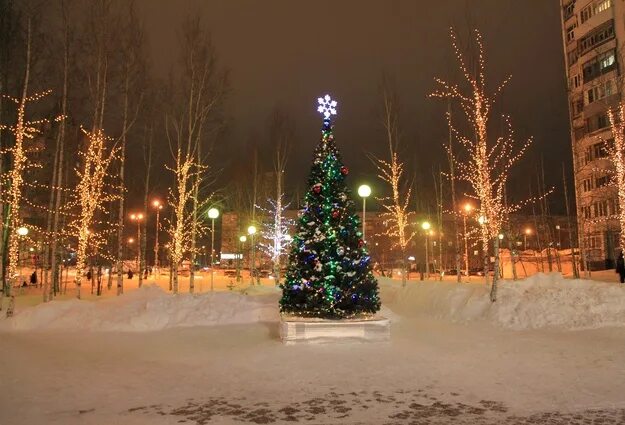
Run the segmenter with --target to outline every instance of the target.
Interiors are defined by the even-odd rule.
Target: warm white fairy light
[[[78,212],[72,226],[77,237],[76,260],[76,271],[75,282],[77,290],[77,297],[80,298],[80,288],[83,271],[85,270],[88,256],[88,248],[93,249],[102,245],[103,238],[101,232],[93,231],[95,222],[94,218],[99,211],[103,211],[103,206],[106,201],[111,200],[105,189],[107,172],[111,163],[116,158],[117,148],[107,148],[106,143],[107,139],[101,129],[90,132],[82,130],[87,137],[87,148],[82,152],[83,166],[77,172],[79,180],[76,190],[75,202]]]
[[[40,125],[50,121],[45,119],[30,121],[26,119],[26,107],[28,103],[38,101],[50,94],[50,90],[32,95],[18,98],[2,96],[17,104],[17,117],[15,126],[8,126],[0,125],[0,129],[7,129],[14,134],[15,141],[12,147],[0,153],[1,154],[10,154],[12,167],[8,174],[8,185],[3,181],[3,186],[9,186],[8,195],[6,201],[9,205],[9,213],[6,225],[10,229],[16,229],[21,226],[21,208],[23,199],[24,175],[25,170],[34,165],[29,163],[27,153],[34,151],[32,147],[27,146],[26,142],[33,139],[37,133]],[[8,237],[8,255],[7,274],[10,280],[17,276],[19,257],[19,235],[14,231],[10,231]],[[7,286],[8,296],[12,284],[10,282]],[[57,117],[55,121],[60,120],[64,117]]]
[[[610,124],[614,140],[613,145],[606,144],[606,149],[608,152],[608,157],[614,168],[614,174],[612,180],[617,189],[618,207],[618,218],[621,231],[620,230],[619,244],[622,251],[625,250],[625,111],[622,103],[614,110],[609,110],[608,113]]]
[[[192,234],[190,230],[194,226],[199,235],[205,232],[206,228],[200,220],[196,221],[194,216],[190,211],[194,193],[193,184],[206,170],[206,166],[198,164],[191,153],[186,153],[179,147],[176,154],[174,167],[166,167],[175,174],[175,186],[169,189],[169,203],[173,209],[173,220],[167,220],[171,239],[169,250],[172,267],[173,279],[173,292],[178,293],[177,270],[187,253],[192,252]],[[209,198],[202,203],[199,203],[197,207],[199,211]]]
[[[378,159],[376,165],[379,171],[378,177],[390,185],[392,193],[391,196],[383,197],[378,199],[382,204],[385,211],[381,215],[387,224],[383,234],[392,238],[393,242],[392,247],[399,248],[403,253],[416,233],[409,230],[409,220],[413,212],[409,212],[409,205],[412,186],[408,187],[406,193],[402,193],[401,187],[404,170],[403,163],[399,161],[397,153],[393,151],[390,162]]]
[[[509,214],[521,208],[525,203],[510,204],[505,202],[504,194],[511,167],[520,159],[532,142],[531,138],[519,145],[516,140],[509,116],[504,116],[504,134],[494,140],[488,140],[488,124],[491,114],[492,105],[509,80],[509,76],[490,95],[486,84],[484,51],[480,33],[475,31],[478,59],[476,72],[472,73],[466,65],[464,57],[459,48],[455,33],[451,31],[452,44],[460,69],[469,88],[468,92],[462,90],[459,86],[436,78],[439,88],[430,96],[440,98],[457,100],[474,134],[469,137],[461,135],[451,121],[451,115],[447,114],[448,124],[454,135],[469,156],[466,160],[450,152],[453,161],[458,170],[458,179],[468,182],[474,192],[472,196],[480,202],[478,216],[486,218],[480,226],[484,253],[484,257],[488,259],[488,247],[491,240],[498,244],[498,236],[504,222]]]

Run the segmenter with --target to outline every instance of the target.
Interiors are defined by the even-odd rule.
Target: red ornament
[[[317,185],[314,185],[312,189],[315,194],[319,194],[321,191],[321,185],[319,184],[315,184]]]
[[[361,247],[364,245],[364,241],[363,239],[359,239],[358,242],[358,246]]]
[[[334,218],[338,218],[340,216],[340,212],[338,210],[334,210],[332,213],[332,217]]]
[[[349,173],[349,169],[345,166],[342,166],[340,170],[341,174],[346,175]]]

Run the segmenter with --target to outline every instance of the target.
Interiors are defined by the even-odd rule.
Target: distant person
[[[616,265],[616,273],[618,273],[620,278],[620,282],[621,284],[625,283],[625,258],[623,252],[621,252],[617,260]]]
[[[34,286],[38,285],[37,284],[37,274],[34,270],[30,277],[30,284]]]
[[[87,271],[86,276],[87,280],[90,281],[91,281],[92,277],[91,271]]]
[[[133,278],[133,274],[132,270],[129,269],[128,272],[128,279],[132,279]]]

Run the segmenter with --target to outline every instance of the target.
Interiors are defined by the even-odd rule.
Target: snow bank
[[[565,279],[558,273],[535,275],[524,280],[500,282],[497,303],[490,303],[489,288],[482,284],[460,284],[449,282],[410,282],[404,287],[397,281],[381,277],[380,284],[383,307],[381,314],[395,322],[404,317],[426,317],[455,322],[485,321],[504,328],[521,330],[542,328],[587,329],[606,327],[625,327],[625,287],[614,283]],[[12,318],[0,321],[0,329],[30,330],[43,329],[110,331],[152,331],[180,327],[255,323],[279,320],[278,305],[280,290],[274,287],[249,287],[227,292],[170,295],[157,286],[145,286],[140,289],[128,292],[123,296],[95,301],[55,301],[22,310]]]
[[[0,322],[2,328],[21,330],[50,329],[67,330],[116,331],[152,331],[178,327],[241,324],[278,320],[277,302],[278,296],[276,290],[251,290],[255,295],[245,295],[235,292],[218,292],[198,294],[185,294],[171,295],[154,285],[150,285],[114,298],[100,300],[95,302],[75,300],[65,301],[54,301],[23,310],[10,319]]]
[[[502,281],[499,286],[497,303],[490,303],[488,294],[489,288],[480,284],[460,284],[445,282],[409,282],[404,289],[397,281],[381,278],[381,289],[384,303],[398,314],[408,316],[426,316],[458,322],[484,320],[505,328],[516,329],[557,328],[575,330],[609,327],[625,327],[625,287],[617,284],[583,280],[573,280],[565,279],[558,273],[544,274],[540,273],[520,281]]]

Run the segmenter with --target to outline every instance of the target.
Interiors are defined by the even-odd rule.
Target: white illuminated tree
[[[285,213],[290,205],[290,203],[285,202],[282,195],[277,200],[271,199],[267,199],[268,207],[264,208],[259,206],[256,207],[264,213],[267,218],[262,225],[261,234],[261,239],[259,246],[262,252],[268,256],[271,261],[273,268],[273,274],[276,280],[277,285],[280,280],[280,271],[282,263],[282,258],[287,251],[292,238],[289,234],[289,229],[295,225],[295,221],[285,217]]]

